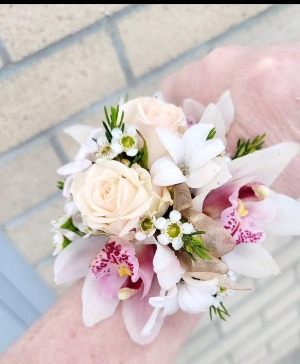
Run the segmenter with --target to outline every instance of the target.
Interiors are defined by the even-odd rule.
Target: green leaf
[[[183,242],[183,248],[195,262],[197,256],[204,260],[211,260],[211,258],[206,252],[210,251],[209,250],[203,243],[202,239],[191,234],[184,234],[182,238]]]
[[[214,314],[220,318],[221,320],[226,321],[225,315],[230,317],[230,316],[227,310],[224,306],[222,302],[221,301],[220,306],[223,308],[218,307],[218,308],[213,307],[215,306],[210,306],[210,318],[212,321],[212,311],[214,311]]]
[[[64,241],[63,239],[62,247],[63,249],[67,247],[70,243],[71,243],[73,242],[64,236]]]
[[[139,162],[140,166],[148,170],[148,150],[146,141],[142,134],[138,131],[137,130],[138,135],[142,138],[143,142],[143,146],[140,150],[140,151],[142,154],[141,158]]]
[[[108,141],[110,143],[112,139],[112,135],[110,130],[106,123],[104,121],[102,122],[105,130],[105,134]]]
[[[57,188],[61,190],[63,190],[64,186],[64,181],[58,181],[57,184]]]
[[[206,139],[206,140],[210,140],[214,138],[216,134],[216,129],[214,126],[213,130],[212,128],[208,135]]]
[[[261,149],[263,146],[265,142],[264,137],[265,139],[265,134],[261,135],[259,135],[255,137],[252,141],[249,138],[247,141],[240,139],[238,140],[237,145],[237,150],[233,158],[234,159],[247,155]]]
[[[76,226],[75,227],[72,221],[72,220],[71,216],[65,223],[60,226],[61,229],[65,229],[73,232],[80,236],[84,236],[84,232],[83,234]]]
[[[71,218],[69,218],[65,223],[60,226],[60,228],[69,230],[73,232],[76,232],[77,228],[74,225]]]

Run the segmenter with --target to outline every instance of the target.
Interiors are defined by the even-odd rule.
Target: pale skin
[[[271,145],[283,141],[292,141],[300,142],[300,78],[298,77],[300,68],[300,44],[278,45],[261,48],[239,47],[225,47],[216,49],[202,60],[189,65],[176,74],[169,77],[161,87],[167,101],[180,105],[183,98],[190,97],[207,104],[214,101],[228,88],[231,92],[236,111],[235,122],[228,136],[230,149],[233,150],[239,137],[249,138],[267,132],[266,144]],[[199,320],[199,315],[188,315],[181,312],[167,319],[159,335],[154,342],[146,346],[135,345],[130,339],[123,325],[120,308],[113,317],[102,322],[89,329],[83,325],[81,313],[81,298],[82,280],[76,284],[7,351],[0,360],[1,364],[21,363],[26,364],[52,363],[79,364],[101,363],[105,364],[126,363],[141,363],[145,364],[164,363],[173,363],[179,351]],[[297,198],[300,194],[299,172],[300,164],[300,154],[275,185],[276,190]]]

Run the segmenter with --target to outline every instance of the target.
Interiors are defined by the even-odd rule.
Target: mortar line
[[[133,79],[130,85],[120,89],[115,92],[92,104],[88,107],[72,115],[57,125],[52,126],[20,144],[18,147],[14,147],[0,156],[0,164],[3,159],[10,158],[11,153],[13,154],[17,153],[16,149],[24,147],[42,137],[49,137],[54,133],[75,122],[85,118],[97,112],[102,111],[103,106],[111,102],[115,103],[118,97],[123,96],[133,87],[137,87],[151,81],[169,74],[185,64],[196,58],[198,58],[206,54],[221,40],[225,39],[238,31],[246,25],[252,24],[261,18],[267,15],[268,16],[282,9],[283,4],[276,4],[253,17],[227,30],[226,32],[211,39],[207,42],[199,45],[189,50],[183,54],[149,72],[137,78]]]
[[[121,67],[125,76],[127,83],[127,84],[131,84],[133,82],[134,78],[131,68],[125,49],[115,22],[112,22],[111,27],[110,25],[109,33],[116,53]]]
[[[11,60],[11,59],[9,54],[6,48],[2,39],[0,37],[0,56],[2,60],[3,64],[3,68],[12,61]]]
[[[61,193],[59,190],[58,192],[54,194],[42,201],[33,206],[28,208],[25,212],[21,213],[7,222],[6,222],[0,226],[0,228],[7,232],[7,229],[12,229],[20,225],[26,221],[27,219],[31,217],[42,209],[49,206],[52,203],[57,202],[62,198]],[[49,221],[49,231],[51,226]]]
[[[57,135],[52,135],[51,137],[50,135],[49,141],[54,150],[62,165],[63,165],[69,162],[69,159],[60,142],[58,139]]]
[[[56,42],[49,45],[39,50],[32,54],[26,56],[22,59],[18,61],[11,63],[5,67],[0,70],[0,81],[3,81],[12,77],[14,77],[19,73],[31,67],[40,61],[78,42],[85,40],[89,36],[99,32],[102,30],[107,30],[108,26],[112,22],[122,18],[143,7],[149,5],[139,4],[132,4],[127,7],[118,11],[111,15],[107,16],[80,30],[72,34],[70,34],[61,39]]]

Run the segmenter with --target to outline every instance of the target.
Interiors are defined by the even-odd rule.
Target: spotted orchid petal
[[[54,270],[55,282],[58,284],[64,283],[78,279],[84,277],[88,273],[90,261],[92,260],[103,247],[108,239],[108,237],[104,235],[98,235],[88,238],[82,238],[73,242],[63,249],[57,257],[54,264]]]

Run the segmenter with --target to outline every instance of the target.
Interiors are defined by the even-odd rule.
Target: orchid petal
[[[234,119],[234,106],[232,101],[231,94],[229,90],[226,90],[222,95],[216,105],[220,112],[221,112],[222,116],[225,126],[225,132],[227,133]]]
[[[259,182],[267,185],[267,186],[271,185],[297,154],[299,152],[300,148],[299,144],[292,142],[284,142],[262,150],[260,150],[242,157],[232,160],[228,165],[229,169],[235,180],[246,177],[255,177],[256,182]]]
[[[198,123],[205,109],[205,107],[200,103],[192,99],[188,98],[183,100],[183,111],[186,116],[188,120],[189,121],[193,123],[191,124],[195,124]]]
[[[64,133],[72,137],[77,143],[81,145],[85,144],[88,140],[90,136],[90,135],[97,129],[92,127],[83,125],[75,125],[64,129]]]
[[[249,277],[254,278],[262,278],[267,277],[273,275],[277,275],[281,272],[279,268],[271,256],[262,246],[258,244],[248,243],[238,244],[229,254],[222,256],[222,260],[228,265],[229,269],[236,273]]]
[[[159,333],[163,323],[164,319],[161,314],[148,303],[149,297],[155,296],[159,294],[160,288],[156,279],[154,279],[151,288],[146,297],[142,298],[143,293],[141,291],[131,298],[127,300],[123,301],[122,308],[122,313],[124,321],[125,326],[132,340],[136,343],[143,345],[147,344],[153,341]]]
[[[200,281],[184,275],[184,283],[178,286],[178,302],[181,309],[186,312],[194,314],[207,311],[209,307],[216,304],[216,300],[213,296],[217,290],[218,280],[216,279],[211,280],[207,281]]]
[[[185,153],[184,154],[184,158],[187,163],[192,157],[197,150],[203,150],[204,144],[205,146],[206,139],[208,135],[213,128],[213,124],[196,124],[187,129],[181,139],[184,146]]]
[[[169,186],[180,183],[185,182],[186,180],[181,171],[174,163],[170,157],[164,157],[159,159],[153,164],[151,168],[150,173],[153,178],[153,184],[159,186]]]
[[[204,165],[197,169],[191,170],[189,176],[187,176],[187,183],[189,187],[194,188],[200,188],[204,186],[212,180],[217,174],[220,170],[220,166],[212,161],[208,161],[208,162],[204,164]]]
[[[184,149],[183,144],[180,138],[176,133],[169,130],[165,128],[159,127],[155,129],[161,143],[167,150],[176,164],[178,165],[182,160],[184,155]]]
[[[86,159],[82,159],[82,160],[74,162],[71,162],[57,169],[57,173],[61,175],[72,175],[85,170],[93,163],[91,161]]]
[[[74,242],[70,243],[67,247],[63,249],[57,257],[54,264],[54,270],[55,282],[59,284],[78,279],[86,275],[88,272],[90,262],[101,250],[105,244],[108,239],[108,237],[104,235],[99,235],[88,238],[82,238]]]
[[[177,295],[178,293],[177,285],[175,285],[168,291],[167,295],[161,295],[156,297],[152,297],[149,299],[149,303],[154,307],[159,308],[163,308],[163,315],[164,317],[170,315],[171,315],[177,312],[179,308]]]
[[[119,299],[105,294],[101,285],[101,278],[95,278],[90,272],[86,277],[83,288],[82,293],[83,313],[83,317],[84,323],[87,327],[91,327],[98,322],[110,317],[113,315],[119,303]],[[117,290],[120,284],[120,280],[116,279],[117,280],[110,280],[111,289]]]
[[[189,165],[190,169],[196,169],[200,167],[206,163],[208,161],[216,157],[223,152],[225,147],[224,146],[223,142],[219,139],[214,138],[214,139],[206,141],[203,145],[198,148],[196,147],[193,152],[189,159],[185,159],[186,164]]]
[[[136,253],[136,257],[138,258],[139,264],[139,274],[142,280],[143,280],[144,288],[143,296],[141,297],[145,297],[148,293],[150,289],[154,273],[153,269],[153,265],[154,247],[151,245],[140,245],[135,247]]]
[[[224,144],[226,145],[226,126],[221,113],[218,107],[214,104],[209,104],[205,110],[199,123],[203,125],[208,124],[212,124],[212,127],[215,127],[216,131],[216,137],[221,139]]]
[[[174,252],[168,247],[157,244],[157,249],[153,261],[154,271],[156,272],[159,284],[163,289],[168,290],[172,287],[179,282],[185,271],[181,266]]]
[[[300,235],[300,203],[289,197],[285,195],[273,192],[272,192],[268,199],[272,200],[276,207],[276,211],[274,219],[269,223],[265,227],[268,234],[273,235],[279,236],[292,235]]]
[[[193,200],[193,209],[199,212],[202,212],[203,207],[203,203],[207,195],[213,190],[218,188],[223,185],[231,179],[232,177],[228,169],[228,161],[223,157],[218,157],[213,160],[214,163],[216,163],[220,166],[220,170],[204,187],[200,189],[196,192],[196,196]]]

